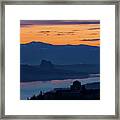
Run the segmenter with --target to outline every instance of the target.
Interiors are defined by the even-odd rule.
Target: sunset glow
[[[100,24],[99,22],[94,24],[94,22],[92,23],[84,22],[79,23],[71,21],[67,23],[67,21],[63,23],[59,23],[61,22],[54,24],[48,24],[49,22],[42,24],[44,23],[39,23],[39,24],[34,22],[34,24],[31,24],[29,21],[29,20],[27,20],[24,22],[21,21],[20,34],[20,42],[21,44],[25,44],[33,41],[38,42],[42,42],[51,44],[56,45],[64,45],[68,44],[75,45],[84,44],[94,46],[99,46],[100,44]],[[28,24],[26,24],[27,22],[28,21]]]

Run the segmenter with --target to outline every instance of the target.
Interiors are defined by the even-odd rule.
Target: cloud
[[[59,32],[55,31],[58,33],[56,35],[60,36],[61,35],[76,35],[73,33],[76,33],[71,31],[65,32],[61,32],[63,31]]]
[[[66,34],[62,34],[59,33],[55,35],[62,36],[60,35],[64,35]]]
[[[98,20],[22,20],[21,19],[20,24],[25,26],[30,25],[62,25],[67,24],[65,25],[70,24],[100,24],[100,21]]]
[[[99,30],[101,28],[89,28],[91,29],[87,29],[90,30]]]
[[[31,27],[31,24],[23,25],[25,24],[20,24],[20,27]]]
[[[99,41],[101,39],[84,39],[79,41],[91,41],[89,42]]]
[[[40,31],[37,33],[48,33],[52,31],[50,31]]]
[[[69,34],[70,33],[76,33],[74,32],[64,32]]]

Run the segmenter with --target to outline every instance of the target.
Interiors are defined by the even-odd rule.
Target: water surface
[[[71,79],[59,80],[43,81],[29,82],[25,82],[20,84],[20,99],[23,100],[24,100],[28,97],[30,97],[35,94],[38,94],[40,91],[45,92],[52,90],[55,88],[66,88],[70,86],[73,82],[73,81],[77,80],[81,82],[81,84],[91,83],[95,82],[99,82],[100,81],[100,77],[88,77],[90,78],[78,79]]]

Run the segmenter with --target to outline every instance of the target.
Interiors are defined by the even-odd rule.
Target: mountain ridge
[[[55,64],[61,65],[72,64],[81,64],[79,63],[88,64],[99,64],[100,62],[100,47],[95,46],[82,45],[84,44],[76,45],[53,45],[40,42],[30,42],[32,43],[25,44],[21,44],[20,47],[20,63],[23,64],[30,64],[32,65],[39,64],[42,59],[49,60],[53,62]]]
[[[40,44],[53,46],[83,46],[96,47],[100,47],[98,46],[94,46],[83,44],[76,44],[78,45],[69,44],[61,45],[63,44],[59,45],[54,45],[49,43],[41,42],[31,41],[33,42],[25,43],[26,44],[21,43],[20,45],[25,45],[36,44]]]

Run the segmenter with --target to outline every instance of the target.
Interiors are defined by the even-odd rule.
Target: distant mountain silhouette
[[[53,45],[45,43],[39,42],[30,42],[32,43],[22,44],[20,46],[20,63],[23,64],[29,64],[33,65],[38,64],[36,65],[40,64],[40,61],[44,59],[47,60],[51,61],[55,64],[60,65],[77,64],[83,63],[84,64],[99,64],[100,60],[100,47],[95,46],[81,45]]]
[[[22,65],[21,63],[20,70],[20,78],[21,82],[25,82],[38,81],[57,80],[70,79],[76,79],[90,77],[89,74],[99,74],[99,65],[84,64],[66,65],[56,65],[54,64],[50,61],[45,60],[41,60],[41,61],[40,65]]]
[[[40,66],[41,69],[44,70],[54,70],[54,66],[51,61],[42,60]]]

